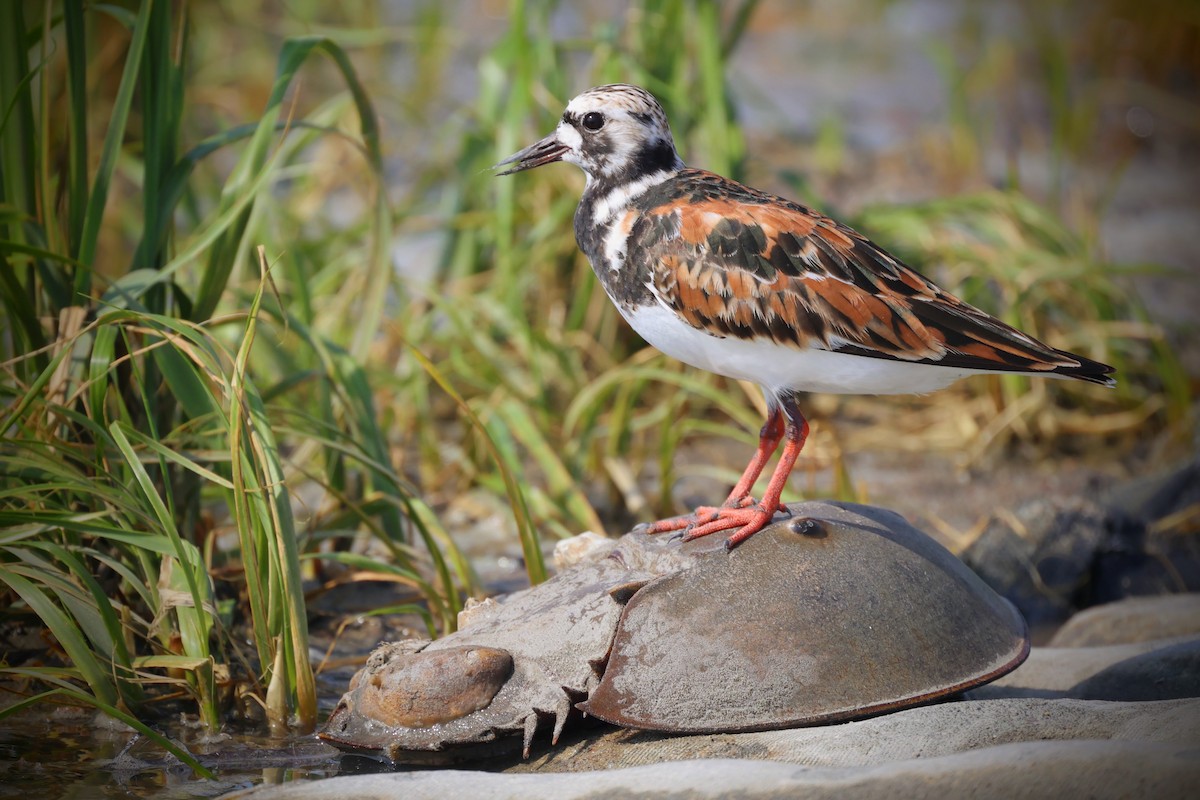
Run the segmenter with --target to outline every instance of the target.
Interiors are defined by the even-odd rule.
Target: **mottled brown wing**
[[[691,325],[721,336],[768,338],[776,342],[872,357],[984,370],[1061,373],[1105,384],[1110,367],[1047,346],[940,289],[853,230],[801,206],[702,171],[688,170],[675,181],[669,196],[654,197],[630,239],[631,257],[651,259],[655,292]]]

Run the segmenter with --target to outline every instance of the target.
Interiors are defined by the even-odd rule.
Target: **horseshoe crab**
[[[931,702],[991,681],[1017,667],[1029,653],[1025,620],[953,555],[892,512],[850,503],[805,503],[791,506],[793,517],[776,522],[731,552],[714,536],[685,543],[636,531],[542,584],[477,606],[461,622],[460,630],[437,641],[408,641],[381,645],[355,677],[319,736],[340,748],[400,763],[445,762],[493,754],[522,745],[526,756],[539,726],[552,720],[554,742],[575,710],[626,727],[688,733],[762,730],[846,720]]]

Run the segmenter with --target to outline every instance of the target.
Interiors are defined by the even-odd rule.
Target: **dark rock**
[[[1140,480],[1098,497],[1046,497],[993,517],[984,531],[961,556],[991,587],[1015,604],[1035,631],[1059,625],[1077,610],[1130,597],[1200,590],[1200,537],[1196,535],[1196,514],[1187,512],[1200,501],[1200,462],[1192,462],[1173,472],[1151,479]]]

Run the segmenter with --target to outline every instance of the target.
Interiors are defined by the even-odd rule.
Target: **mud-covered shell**
[[[463,617],[461,630],[435,642],[401,642],[381,646],[354,679],[320,736],[340,748],[405,763],[447,763],[529,746],[539,728],[552,727],[555,741],[576,707],[603,720],[630,727],[680,732],[757,730],[850,719],[935,700],[994,679],[1019,665],[1028,653],[1027,629],[1018,613],[941,546],[890,511],[850,504],[808,503],[791,506],[793,517],[773,524],[728,553],[718,535],[683,544],[670,537],[631,533],[536,587],[478,605]]]
[[[947,550],[891,512],[860,506],[809,503],[793,507],[793,520],[764,529],[730,553],[718,549],[699,554],[691,567],[649,583],[631,599],[623,613],[603,680],[580,708],[599,718],[626,727],[692,733],[773,729],[850,719],[929,702],[993,680],[1017,667],[1029,653],[1029,642],[1023,618]]]
[[[691,559],[666,537],[626,537],[540,585],[476,605],[460,618],[460,630],[434,642],[409,640],[381,645],[357,674],[318,736],[343,750],[400,763],[446,763],[528,747],[542,722],[552,725],[555,739],[573,711],[573,703],[587,697],[597,684],[624,604],[647,580],[682,569]]]

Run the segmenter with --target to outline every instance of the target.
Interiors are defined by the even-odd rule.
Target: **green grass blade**
[[[441,371],[418,350],[410,344],[409,351],[425,371],[454,402],[476,431],[480,433],[485,446],[488,450],[500,475],[516,522],[530,582],[535,585],[544,581],[547,576],[536,529],[533,527],[525,499],[516,476],[507,465],[496,444],[486,427],[463,398],[452,386]]]
[[[98,661],[79,627],[50,598],[42,589],[22,575],[15,572],[9,564],[0,564],[0,580],[19,596],[47,627],[66,653],[71,663],[78,671],[96,699],[109,705],[114,705],[119,702],[119,694],[105,666]]]
[[[268,271],[264,253],[259,249],[262,276],[249,312],[231,378],[229,420],[235,506],[244,557],[258,579],[247,584],[253,594],[261,594],[253,605],[262,618],[253,620],[257,631],[270,631],[270,642],[257,641],[262,666],[273,665],[268,679],[269,711],[279,725],[287,720],[287,712],[276,703],[293,702],[300,729],[308,733],[316,724],[316,699],[315,684],[308,656],[307,624],[296,536],[286,484],[263,401],[247,377],[247,363],[254,343]],[[261,597],[264,588],[273,595]]]
[[[556,505],[560,505],[570,516],[578,531],[589,530],[601,534],[605,533],[604,525],[588,500],[577,479],[566,466],[553,446],[538,428],[526,406],[510,400],[501,404],[498,414],[516,438],[530,453],[534,460],[540,467]]]
[[[378,128],[373,109],[344,52],[335,42],[322,37],[307,37],[286,40],[280,52],[275,80],[260,122],[246,150],[222,192],[222,210],[227,211],[248,193],[248,188],[265,172],[270,146],[287,91],[300,67],[312,52],[323,52],[331,56],[347,80],[359,109],[360,121],[369,156],[373,164],[381,164],[378,146]],[[213,244],[194,304],[193,319],[205,319],[212,314],[225,288],[249,221],[251,207],[247,206]],[[377,258],[382,255],[386,242],[380,242],[376,250]],[[378,264],[372,264],[373,269],[379,270]]]
[[[154,0],[143,0],[133,28],[123,73],[109,119],[108,126],[84,216],[79,247],[74,256],[88,267],[76,270],[74,292],[76,299],[90,294],[91,272],[104,211],[108,200],[109,188],[120,150],[125,138],[127,122],[142,63],[142,57],[150,28],[149,20],[155,4]]]
[[[87,58],[83,4],[80,0],[68,0],[63,7],[63,16],[66,39],[69,143],[66,199],[68,203],[68,253],[80,253],[88,198],[88,150],[89,140],[87,128],[87,89],[86,76]],[[79,269],[78,261],[71,264]]]
[[[203,562],[195,546],[182,540],[172,517],[126,435],[123,423],[113,421],[108,430],[157,519],[160,533],[166,536],[172,545],[174,564],[182,574],[181,583],[170,565],[165,567],[190,597],[191,605],[176,605],[175,610],[180,622],[185,649],[188,655],[199,657],[209,657],[208,635],[211,627],[209,619],[212,601]],[[215,709],[209,709],[210,724],[215,724]]]
[[[37,544],[60,563],[66,565],[77,582],[87,590],[101,626],[89,636],[94,648],[111,659],[116,682],[125,706],[136,711],[142,700],[141,686],[133,679],[133,668],[125,642],[122,625],[111,599],[86,565],[74,552],[58,545],[47,543]],[[81,616],[76,612],[76,620]],[[58,596],[63,599],[63,592]]]

